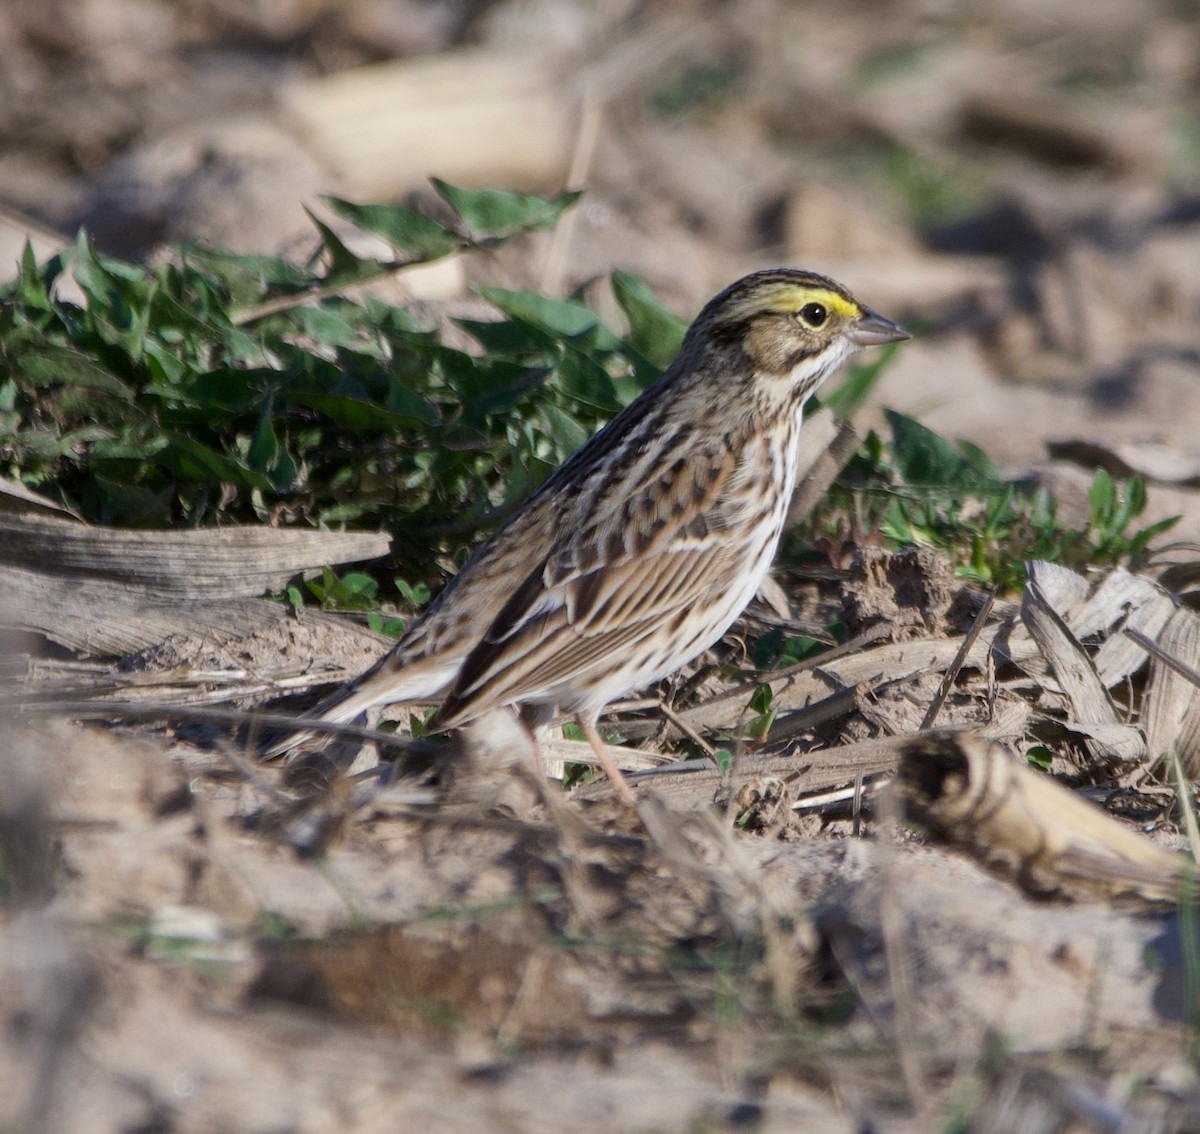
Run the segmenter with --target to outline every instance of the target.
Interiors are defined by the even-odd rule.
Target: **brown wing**
[[[447,726],[578,677],[609,663],[614,651],[635,649],[659,638],[672,621],[728,586],[745,556],[745,546],[731,533],[729,491],[736,467],[730,448],[710,446],[679,459],[660,462],[635,490],[598,500],[582,522],[568,523],[553,552],[533,568],[467,658],[437,721]]]

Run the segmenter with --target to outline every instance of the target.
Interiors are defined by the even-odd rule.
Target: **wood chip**
[[[140,590],[144,596],[170,600],[258,596],[269,590],[281,590],[296,574],[328,565],[369,560],[387,554],[391,537],[381,532],[340,532],[249,526],[161,531],[123,530],[85,525],[45,515],[11,515],[0,512],[0,564],[61,578],[110,579]]]
[[[386,533],[328,532],[255,527],[162,531],[131,531],[95,527],[50,515],[0,512],[0,626],[41,634],[66,648],[99,656],[122,656],[158,645],[173,636],[211,637],[220,642],[248,638],[282,626],[294,616],[288,607],[258,598],[266,592],[282,590],[293,577],[326,566],[375,558],[387,552],[390,541]],[[370,633],[341,620],[351,637]]]

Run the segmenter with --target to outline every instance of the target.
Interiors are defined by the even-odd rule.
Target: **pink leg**
[[[602,769],[607,775],[618,797],[628,806],[636,807],[636,800],[634,794],[623,774],[613,759],[597,730],[594,723],[576,715],[575,720],[599,760]]]
[[[547,779],[545,765],[541,750],[539,733],[553,718],[553,706],[522,705],[518,713],[518,718],[527,731],[532,746],[534,770],[541,781]]]

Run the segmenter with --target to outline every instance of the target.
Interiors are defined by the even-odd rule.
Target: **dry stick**
[[[802,478],[795,488],[785,522],[785,530],[798,523],[814,509],[858,449],[859,439],[853,427],[843,421],[838,425],[836,434],[822,453],[815,458]]]
[[[861,835],[861,814],[864,796],[864,778],[861,772],[856,776],[853,788],[852,821],[852,837],[858,839]]]
[[[994,605],[995,598],[994,594],[988,594],[986,600],[947,670],[931,703],[919,727],[919,731],[925,731],[931,728],[939,713],[970,652],[983,629]]]
[[[800,673],[817,669],[843,656],[859,652],[863,647],[890,635],[892,629],[884,623],[877,623],[849,641],[813,657],[778,670],[763,674],[761,679],[745,683],[720,692],[676,714],[691,727],[691,721],[707,716],[714,707],[746,698],[764,684],[775,686]],[[659,726],[658,722],[633,721],[625,723],[621,728],[625,735],[634,739],[641,739],[653,734]],[[609,707],[610,713],[624,707],[619,703]]]
[[[1171,770],[1174,781],[1173,785],[1177,801],[1183,816],[1183,823],[1193,861],[1200,861],[1200,824],[1197,819],[1194,797],[1189,789],[1188,782],[1178,750],[1173,745],[1169,752]]]
[[[813,669],[818,669],[844,656],[860,651],[863,647],[890,635],[893,628],[882,622],[869,627],[853,638],[843,643],[804,660],[778,670],[766,673],[761,680],[744,684],[720,696],[731,697],[757,689],[762,684],[771,684]]]
[[[1184,662],[1164,649],[1155,641],[1136,628],[1124,627],[1121,631],[1155,659],[1182,676],[1195,686],[1200,687],[1200,672],[1189,666]]]
[[[567,180],[568,189],[583,189],[588,179],[598,140],[602,115],[602,101],[590,84],[582,96],[579,126]],[[578,210],[573,209],[560,219],[552,233],[543,268],[541,289],[543,294],[556,295],[561,292],[570,242],[578,219]]]
[[[668,722],[680,730],[684,736],[698,746],[704,754],[716,763],[716,756],[715,749],[694,729],[670,707],[664,702],[660,702],[657,707]]]
[[[748,696],[756,691],[762,684],[775,685],[801,673],[820,668],[841,657],[859,652],[863,647],[891,635],[891,628],[883,622],[870,627],[852,639],[812,657],[783,668],[763,674],[761,679],[745,683],[720,692],[701,704],[684,711],[681,715],[686,719],[715,704]]]
[[[372,741],[411,753],[425,753],[433,751],[436,746],[427,741],[406,739],[395,734],[360,726],[303,718],[284,714],[178,706],[162,706],[120,702],[86,701],[17,701],[9,704],[0,704],[0,709],[12,709],[32,715],[43,715],[85,717],[125,717],[144,720],[162,720],[198,723],[241,724],[296,732],[310,732]]]
[[[380,274],[376,279],[359,280],[352,284],[345,281],[327,284],[322,283],[291,293],[281,295],[232,313],[230,322],[235,326],[246,326],[274,314],[304,306],[312,306],[325,299],[342,295],[353,286],[376,283],[398,275],[406,269],[423,264],[427,261],[379,261]],[[465,243],[454,251],[463,251]]]
[[[1178,751],[1173,746],[1169,754],[1169,762],[1175,780],[1174,787],[1179,804],[1183,813],[1185,829],[1194,859],[1200,852],[1200,826],[1197,822],[1194,806],[1190,805],[1191,798],[1186,787],[1187,782]],[[1200,687],[1200,673],[1164,649],[1156,642],[1137,629],[1126,626],[1121,631],[1160,663],[1173,670],[1195,686]]]
[[[854,785],[808,796],[797,800],[791,806],[791,810],[796,811],[816,810],[839,802],[852,801],[857,809],[868,796],[873,796],[891,783],[891,776],[884,779],[867,782],[861,773],[856,778]]]
[[[1166,650],[1155,641],[1136,628],[1124,626],[1121,631],[1153,658],[1180,675],[1195,686],[1200,687],[1200,673]],[[1179,762],[1178,753],[1172,748],[1170,764],[1177,777],[1176,795],[1186,819],[1195,824],[1195,817],[1185,802],[1185,795],[1180,792],[1180,786],[1184,783],[1182,766]],[[1187,824],[1187,831],[1194,855],[1197,849],[1197,843],[1200,839],[1200,834],[1194,839],[1191,825]],[[1141,774],[1138,778],[1144,777],[1150,769],[1144,765],[1140,770]]]

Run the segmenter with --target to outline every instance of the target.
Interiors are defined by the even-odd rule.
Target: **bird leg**
[[[552,706],[532,704],[524,704],[518,709],[517,717],[528,735],[532,751],[534,772],[541,781],[548,779],[545,761],[541,750],[540,735],[553,718],[554,711]]]
[[[636,807],[636,799],[632,790],[593,723],[577,714],[574,718],[597,757],[601,767],[608,777],[619,799],[628,806]]]

